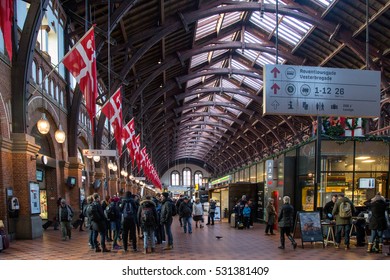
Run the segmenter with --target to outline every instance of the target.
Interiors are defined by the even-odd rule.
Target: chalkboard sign
[[[299,226],[299,229],[302,242],[302,248],[303,246],[303,242],[318,242],[318,241],[322,242],[324,247],[323,235],[321,226],[320,213],[319,211],[310,211],[306,212],[302,211],[297,211],[297,217],[294,232],[295,232]]]

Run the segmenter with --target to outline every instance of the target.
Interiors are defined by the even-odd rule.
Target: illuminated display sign
[[[211,185],[214,185],[229,181],[233,180],[232,179],[232,176],[231,175],[227,175],[227,176],[222,177],[213,181],[211,181]]]

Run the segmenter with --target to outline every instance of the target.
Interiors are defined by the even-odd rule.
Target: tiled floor
[[[314,244],[305,243],[304,250],[300,245],[295,251],[288,243],[285,250],[278,249],[279,243],[279,235],[264,236],[264,225],[256,223],[254,228],[249,230],[239,230],[231,228],[228,223],[224,222],[217,223],[213,226],[206,226],[202,229],[194,227],[192,235],[183,233],[176,218],[173,225],[174,249],[170,251],[162,251],[163,245],[157,245],[156,253],[144,255],[142,251],[142,240],[138,241],[139,252],[133,253],[131,250],[125,254],[122,250],[105,253],[94,253],[88,246],[88,232],[84,231],[72,230],[72,240],[61,241],[60,231],[54,231],[52,227],[45,231],[42,238],[31,240],[15,240],[11,242],[10,248],[0,253],[0,260],[93,260],[97,259],[102,260],[132,259],[141,260],[145,259],[154,260],[164,259],[169,260],[202,260],[206,259],[215,260],[231,260],[235,259],[244,260],[288,260],[292,259],[299,260],[357,260],[390,259],[386,256],[381,254],[366,254],[366,248],[351,246],[350,250],[346,252],[343,248],[335,249],[332,245],[325,248],[319,243]],[[223,236],[218,240],[215,236]],[[300,239],[296,241],[300,244]],[[385,250],[389,250],[386,245]]]

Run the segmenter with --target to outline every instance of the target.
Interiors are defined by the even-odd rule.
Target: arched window
[[[33,59],[32,63],[31,74],[32,79],[36,84],[37,82],[37,68],[36,63]]]
[[[183,186],[191,186],[191,170],[189,168],[185,168],[184,170],[183,168]]]
[[[50,94],[49,92],[50,96],[52,96],[54,99],[54,81],[52,80],[50,80]]]
[[[201,171],[196,171],[194,175],[194,182],[195,186],[197,183],[200,188],[202,185],[202,181],[203,175]]]
[[[178,171],[173,171],[171,174],[171,186],[179,186],[180,179],[180,175]]]
[[[63,97],[64,92],[59,88],[59,102],[62,107],[64,105],[63,101],[64,103],[64,95]]]
[[[43,70],[44,69],[40,68],[39,71],[37,83],[40,84],[41,84],[41,83],[43,79]],[[42,85],[41,86],[42,88]]]
[[[44,91],[45,89],[47,94],[49,91],[49,80],[47,77],[45,80],[44,86],[45,84],[44,89]],[[45,78],[47,75],[46,73]]]

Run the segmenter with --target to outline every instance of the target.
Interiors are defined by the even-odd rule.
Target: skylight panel
[[[241,112],[242,111],[229,107],[225,107],[225,111],[226,110],[231,113],[238,117]]]
[[[237,69],[239,69],[248,70],[249,68],[243,64],[234,59],[233,58],[231,62],[232,68]]]
[[[235,94],[234,93],[233,98],[239,102],[243,105],[246,106],[250,103],[252,99],[251,99],[248,97],[246,97],[242,95]],[[245,78],[244,81],[245,84],[245,80],[248,78]]]
[[[225,88],[238,88],[238,86],[228,80],[224,79],[222,79],[222,84],[221,86]]]
[[[262,44],[262,40],[261,40],[254,35],[247,31],[245,31],[244,34],[244,41],[248,43],[255,43]]]
[[[243,83],[247,85],[251,88],[257,91],[263,86],[263,84],[262,80],[258,79],[254,79],[250,77],[245,77],[245,80],[244,78]]]
[[[197,66],[207,61],[208,53],[200,53],[202,54],[195,55],[192,57],[191,62],[190,68],[196,67]]]
[[[222,28],[226,28],[226,27],[231,25],[241,20],[243,12],[233,12],[231,13],[226,13],[223,21]]]
[[[213,51],[212,58],[216,58],[216,57],[220,56],[220,55],[225,53],[229,51],[226,49],[222,49],[224,50],[219,50]]]
[[[220,15],[216,14],[218,15],[213,15],[209,17],[202,19],[198,20],[197,30],[196,31],[195,40],[198,40],[216,31],[216,25]]]
[[[251,61],[251,62],[255,62],[257,59],[259,55],[259,52],[258,52],[248,49],[243,50],[245,51],[237,49],[236,52],[242,55]]]
[[[201,82],[201,77],[197,77],[199,78],[192,79],[187,82],[187,88],[192,86]]]
[[[311,0],[320,6],[325,8],[329,6],[333,1],[334,0]]]
[[[228,100],[222,96],[218,94],[214,94],[214,101],[219,103],[220,102],[230,102],[230,100]]]

